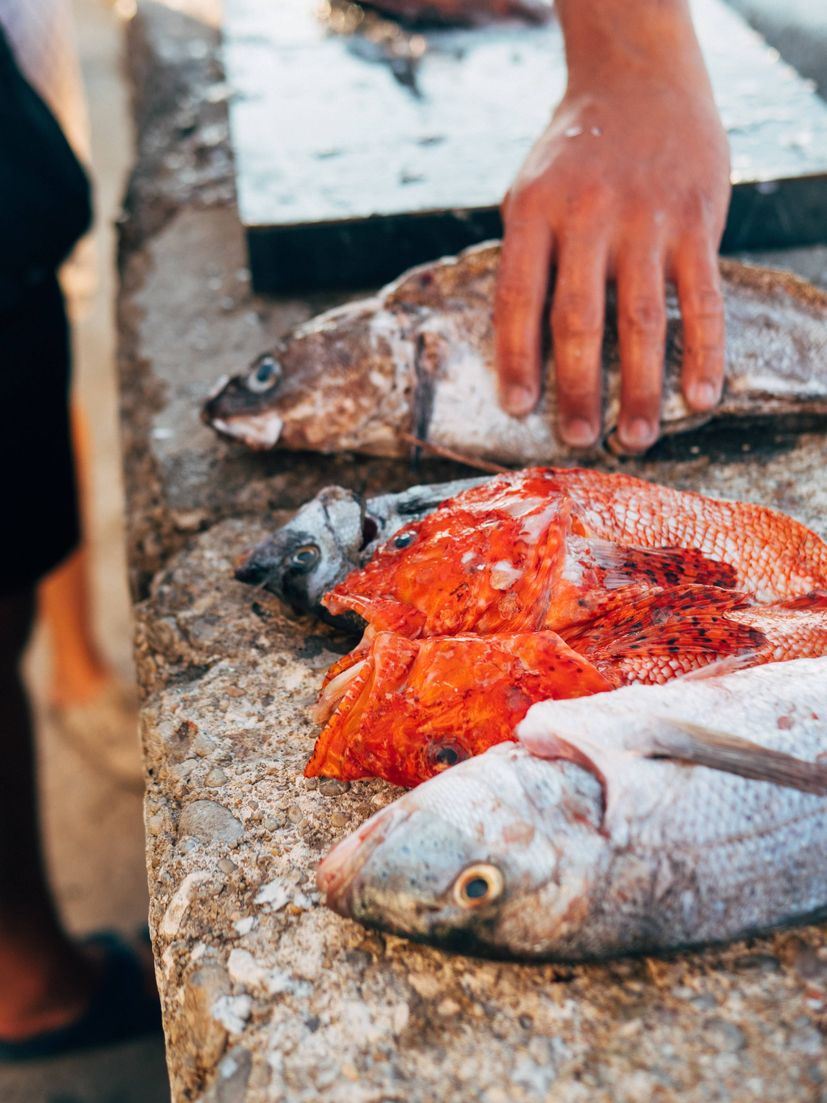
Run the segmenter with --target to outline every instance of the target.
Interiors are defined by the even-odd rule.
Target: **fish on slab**
[[[518,20],[534,24],[548,22],[552,15],[552,5],[550,0],[363,0],[365,6],[411,23],[440,24],[460,26],[479,25],[506,20]]]
[[[595,614],[594,604],[613,590],[642,579],[652,584],[705,583],[742,590],[759,601],[782,601],[827,589],[827,542],[787,515],[755,504],[715,499],[623,475],[583,469],[530,468],[488,479],[445,502],[420,521],[405,526],[375,552],[365,567],[351,573],[322,599],[332,615],[355,614],[376,630],[390,630],[413,636],[549,628],[556,631]]]
[[[384,593],[397,597],[398,579],[381,575],[407,571],[415,582],[417,567],[436,555],[443,570],[464,534],[440,523],[430,527],[418,524],[444,504],[442,518],[455,506],[462,508],[472,488],[483,488],[471,503],[479,520],[486,498],[492,511],[505,506],[512,514],[540,488],[540,496],[566,495],[575,498],[582,522],[589,531],[615,543],[655,549],[701,548],[704,555],[735,567],[734,585],[772,600],[827,587],[827,544],[799,523],[763,506],[723,501],[654,484],[628,476],[572,468],[533,473],[543,481],[539,484],[526,472],[428,485],[367,499],[344,487],[326,487],[285,525],[241,557],[235,572],[240,581],[264,587],[300,612],[310,613],[350,632],[362,631],[366,610],[350,600],[368,601],[380,581]],[[358,573],[344,583],[348,577],[380,553],[386,567]],[[408,551],[395,547],[394,539],[404,527]],[[326,593],[334,592],[330,609],[323,603]],[[669,567],[670,553],[663,554],[663,566]],[[681,559],[672,552],[672,567]]]
[[[326,487],[297,511],[290,521],[241,556],[236,564],[235,577],[240,581],[267,589],[300,613],[308,613],[345,630],[361,630],[362,622],[348,615],[334,616],[322,604],[323,596],[353,570],[365,564],[379,547],[405,525],[421,519],[446,500],[483,481],[477,478],[411,487],[405,491],[366,498],[351,489],[337,486]]]
[[[513,738],[514,728],[532,703],[551,698],[583,696],[612,689],[617,684],[571,648],[554,631],[510,635],[441,637],[413,641],[388,632],[375,635],[364,657],[351,655],[323,688],[315,718],[326,722],[304,774],[308,777],[324,776],[342,780],[376,777],[410,788],[467,758],[482,753],[494,744]]]
[[[589,960],[635,952],[655,952],[746,937],[817,915],[827,906],[827,657],[772,664],[717,677],[680,679],[663,686],[633,686],[590,698],[536,703],[518,729],[520,745],[504,744],[446,771],[383,809],[337,846],[320,865],[317,880],[328,907],[366,925],[457,951],[493,957],[542,960]]]
[[[546,388],[537,409],[525,418],[511,417],[499,407],[495,372],[492,308],[500,250],[499,243],[488,243],[409,271],[376,295],[322,314],[295,329],[245,373],[219,382],[203,408],[203,419],[219,433],[256,449],[278,448],[398,456],[411,454],[405,434],[468,457],[511,465],[553,462],[573,455],[555,434],[553,382]],[[667,334],[661,432],[668,435],[692,429],[711,419],[739,419],[782,415],[803,425],[827,416],[827,295],[794,275],[724,260],[720,263],[727,326],[726,385],[720,407],[708,414],[692,413],[685,404],[679,383],[682,342],[679,309],[673,290],[667,293]],[[620,365],[614,300],[610,289],[603,357],[608,374],[604,425],[608,444],[617,424],[620,394]],[[552,356],[546,377],[553,381]]]
[[[325,722],[304,775],[350,780],[374,776],[409,788],[496,744],[515,738],[514,730],[532,705],[542,700],[581,697],[635,683],[658,684],[713,665],[715,670],[735,670],[770,662],[827,655],[827,594],[772,605],[755,605],[733,590],[690,585],[617,591],[595,619],[558,635],[554,631],[413,639],[382,631],[371,637],[365,649],[358,648],[332,667],[320,698],[317,719]]]

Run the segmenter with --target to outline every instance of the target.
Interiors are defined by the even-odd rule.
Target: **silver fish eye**
[[[401,533],[393,539],[393,546],[398,549],[404,549],[411,545],[416,540],[416,532],[409,530],[409,531]]]
[[[282,372],[281,366],[275,358],[269,355],[265,354],[255,362],[246,379],[246,385],[249,390],[255,393],[262,393],[270,389],[279,382]]]
[[[310,543],[297,547],[290,555],[287,561],[290,568],[300,573],[309,573],[316,565],[320,558],[320,548],[315,544]]]
[[[456,879],[453,886],[453,896],[456,903],[467,910],[492,903],[502,895],[505,885],[503,874],[495,865],[488,863],[476,863],[465,868]]]

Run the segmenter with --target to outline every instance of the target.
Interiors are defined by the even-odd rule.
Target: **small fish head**
[[[236,568],[235,577],[240,581],[267,589],[300,613],[311,613],[345,630],[360,631],[363,626],[362,620],[351,613],[333,617],[321,604],[322,596],[359,564],[361,548],[374,532],[375,524],[366,516],[363,501],[356,492],[340,487],[327,487],[297,512],[293,519],[243,556]]]
[[[496,957],[565,956],[580,944],[607,846],[600,832],[601,796],[599,780],[571,763],[545,761],[528,754],[522,747],[500,746],[447,771],[382,810],[330,853],[318,870],[318,884],[330,908],[365,924],[452,950]]]
[[[241,441],[251,448],[259,450],[274,448],[281,435],[284,422],[279,415],[278,403],[283,375],[282,364],[274,353],[265,353],[257,358],[246,373],[220,380],[202,409],[203,420],[221,434]]]
[[[336,452],[354,447],[386,455],[398,449],[396,422],[385,408],[402,370],[394,351],[398,330],[394,319],[388,319],[389,334],[377,333],[375,323],[377,300],[371,299],[342,306],[300,325],[268,352],[257,358],[246,372],[220,383],[203,407],[203,420],[218,432],[259,450],[275,448]]]

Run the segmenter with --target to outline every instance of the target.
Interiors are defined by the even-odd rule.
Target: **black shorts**
[[[30,288],[14,309],[0,310],[0,469],[2,481],[2,538],[0,542],[0,595],[30,588],[70,553],[78,541],[79,531],[77,501],[70,433],[68,393],[70,374],[69,334],[62,295],[55,275],[46,277],[38,286]]]

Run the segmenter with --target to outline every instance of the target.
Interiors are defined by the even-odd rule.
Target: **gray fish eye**
[[[320,558],[320,550],[318,546],[314,544],[306,544],[295,549],[290,555],[288,559],[288,565],[294,570],[300,573],[309,573],[317,564]]]
[[[255,393],[261,393],[273,387],[281,378],[281,365],[271,356],[265,355],[258,360],[249,373],[246,380],[247,388]]]
[[[472,909],[492,902],[501,896],[505,887],[504,877],[500,869],[492,864],[481,862],[468,867],[459,874],[453,885],[453,894],[455,902],[465,909]]]
[[[416,533],[412,531],[408,531],[400,534],[393,539],[393,544],[395,548],[400,549],[406,548],[412,544],[416,538]]]

